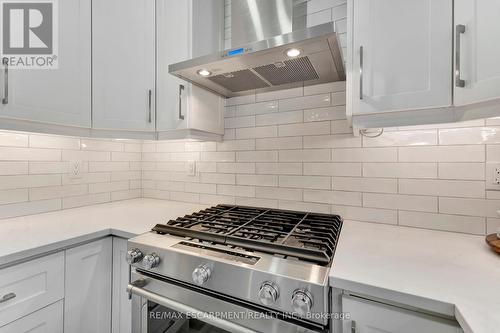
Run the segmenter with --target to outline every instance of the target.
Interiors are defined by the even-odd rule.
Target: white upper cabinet
[[[224,131],[223,115],[224,99],[217,95],[192,85],[169,74],[168,65],[218,51],[221,47],[223,17],[223,1],[219,0],[195,1],[191,0],[183,1],[168,0],[157,2],[157,128],[160,138],[173,138],[196,137],[201,138],[211,135],[222,135]]]
[[[464,81],[455,82],[454,98],[456,106],[500,98],[500,42],[500,0],[455,0],[454,19],[456,35],[455,52],[456,79]]]
[[[361,114],[448,106],[452,104],[451,69],[452,39],[452,0],[354,0],[352,74],[351,79],[353,114]]]
[[[58,2],[58,19],[59,23],[58,36],[59,49],[58,62],[58,69],[41,69],[33,70],[8,68],[6,77],[5,66],[0,64],[0,95],[2,99],[7,98],[4,103],[0,103],[0,117],[4,117],[62,125],[90,128],[91,123],[91,0],[66,0]],[[8,87],[8,96],[5,96],[5,87],[6,83]]]
[[[95,0],[92,7],[93,41],[93,128],[100,129],[144,131],[155,131],[155,0]]]

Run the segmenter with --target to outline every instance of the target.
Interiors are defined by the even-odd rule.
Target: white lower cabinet
[[[110,237],[96,241],[66,250],[65,294],[64,323],[64,331],[72,333],[107,333],[111,332],[111,324],[112,266],[112,238]]]
[[[342,295],[342,313],[350,313],[351,321],[344,321],[343,328],[343,333],[374,333],[378,332],[393,333],[463,333],[463,331],[455,321],[408,310],[394,306],[357,297]]]
[[[113,281],[112,304],[112,333],[131,333],[131,299],[129,299],[126,289],[129,282],[129,266],[125,258],[127,250],[127,240],[113,236]]]
[[[64,308],[63,299],[55,303],[26,316],[0,328],[0,333],[63,333],[63,310]]]
[[[50,255],[13,266],[0,270],[0,313],[0,327],[27,315],[59,300],[64,297],[64,252],[60,252],[55,254]]]

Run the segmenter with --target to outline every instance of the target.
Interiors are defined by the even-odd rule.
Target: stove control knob
[[[159,256],[155,253],[152,253],[147,255],[143,258],[142,263],[143,268],[149,270],[159,266],[160,260]]]
[[[261,303],[268,306],[274,304],[277,300],[279,297],[279,289],[278,287],[275,283],[267,281],[261,285],[259,292],[259,299]]]
[[[313,305],[313,297],[307,290],[303,289],[298,289],[293,292],[292,299],[292,306],[293,312],[299,315],[300,316],[304,316],[308,314],[310,312]]]
[[[203,264],[194,269],[192,273],[192,279],[194,283],[200,286],[207,282],[209,279],[211,275],[211,270],[208,266]]]
[[[128,250],[126,254],[126,260],[129,265],[140,262],[142,260],[143,256],[142,252],[139,249],[135,248],[134,249]]]

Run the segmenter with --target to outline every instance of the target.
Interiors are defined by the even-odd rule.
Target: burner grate
[[[194,238],[199,240],[225,244],[243,248],[247,250],[256,251],[291,257],[324,265],[328,265],[333,257],[342,225],[342,219],[337,215],[332,215],[239,206],[227,205],[219,205],[161,224],[156,225],[153,230],[159,233]]]

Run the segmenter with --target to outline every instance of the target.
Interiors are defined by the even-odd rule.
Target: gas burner
[[[219,205],[192,214],[169,221],[165,224],[157,224],[152,230],[160,234],[167,234],[194,239],[203,242],[228,245],[251,251],[261,252],[280,256],[285,258],[290,257],[326,266],[331,263],[342,227],[342,218],[337,215],[333,215],[251,207],[228,205]]]

